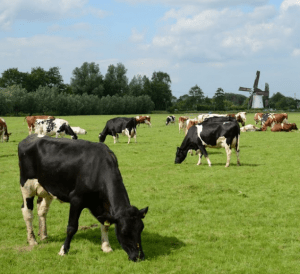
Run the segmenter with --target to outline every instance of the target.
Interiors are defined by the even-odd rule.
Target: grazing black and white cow
[[[240,129],[239,125],[235,119],[231,117],[214,117],[210,118],[199,124],[191,127],[187,133],[180,147],[177,148],[175,163],[179,163],[183,162],[187,155],[187,152],[191,149],[196,150],[200,150],[199,156],[199,160],[197,165],[201,165],[201,160],[203,153],[207,161],[210,167],[211,163],[210,161],[205,147],[216,147],[214,148],[224,147],[226,151],[227,155],[227,161],[225,167],[229,167],[231,155],[231,150],[234,146],[237,156],[237,164],[240,165],[239,154],[239,147]]]
[[[46,135],[49,136],[56,135],[56,139],[60,135],[62,138],[66,133],[66,135],[70,135],[72,139],[78,139],[77,135],[72,129],[67,121],[63,119],[36,119],[35,124],[35,131],[38,135],[38,137],[42,137]]]
[[[175,126],[175,116],[171,115],[173,116],[168,116],[166,120],[166,125],[170,125],[168,124],[173,123]]]
[[[104,252],[112,251],[108,239],[108,228],[111,224],[115,224],[115,230],[118,241],[131,260],[135,261],[144,259],[144,255],[141,242],[141,233],[144,227],[143,220],[149,207],[139,210],[130,204],[129,198],[122,179],[116,156],[105,144],[79,140],[73,140],[61,138],[56,139],[47,136],[40,138],[35,135],[30,135],[19,143],[18,149],[20,173],[20,182],[23,199],[22,212],[27,228],[27,236],[29,244],[34,245],[36,241],[32,226],[34,198],[36,194],[41,198],[46,197],[46,201],[41,203],[38,209],[39,215],[45,219],[46,209],[51,202],[49,196],[56,198],[61,201],[70,203],[69,219],[66,239],[58,255],[64,256],[69,250],[71,241],[78,229],[78,220],[83,209],[88,208],[94,217],[101,223],[102,239],[102,248]],[[44,228],[41,230],[45,230],[45,220],[43,220]],[[43,238],[47,233],[42,233]]]
[[[112,135],[115,143],[117,142],[119,137],[119,133],[123,133],[121,134],[124,135],[128,136],[128,144],[129,144],[132,137],[134,137],[136,143],[136,125],[137,123],[135,118],[134,118],[117,117],[107,121],[106,125],[102,132],[99,135],[99,140],[100,142],[104,142],[106,138],[107,135]]]

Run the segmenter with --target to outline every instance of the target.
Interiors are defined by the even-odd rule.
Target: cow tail
[[[240,134],[238,134],[237,137],[236,147],[236,151],[239,152],[240,151],[239,148]]]

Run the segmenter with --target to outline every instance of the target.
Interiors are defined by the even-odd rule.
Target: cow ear
[[[116,219],[111,215],[107,213],[102,214],[104,215],[98,216],[97,215],[97,220],[102,224],[105,226],[110,226],[112,224],[116,223]]]
[[[142,220],[146,215],[148,211],[148,207],[145,208],[140,210],[139,211],[139,215]]]

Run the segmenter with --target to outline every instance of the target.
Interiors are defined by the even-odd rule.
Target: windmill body
[[[264,108],[263,100],[263,96],[269,97],[269,89],[268,91],[266,87],[265,90],[266,91],[263,91],[257,87],[258,85],[260,75],[260,71],[257,71],[256,74],[256,78],[254,82],[253,89],[249,88],[240,87],[239,90],[240,91],[250,92],[250,99],[248,105],[248,110],[250,107],[255,108]],[[267,106],[268,102],[266,99],[265,106]],[[267,88],[267,83],[266,86]]]

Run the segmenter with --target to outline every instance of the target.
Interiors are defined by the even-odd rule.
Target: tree
[[[197,85],[194,85],[189,91],[189,95],[191,98],[191,105],[193,109],[197,109],[196,108],[197,105],[202,103],[204,99],[204,94],[201,88]]]
[[[126,75],[127,71],[125,67],[122,63],[118,63],[117,66],[111,65],[109,66],[106,74],[104,80],[104,94],[105,96],[109,95],[111,96],[116,95],[123,96],[127,94],[128,92],[128,79]]]
[[[168,108],[171,104],[172,96],[172,92],[170,88],[171,81],[170,76],[166,73],[162,72],[158,71],[160,72],[153,72],[153,74],[151,80],[151,92],[150,96],[155,105],[155,109],[158,110],[164,110]]]
[[[103,82],[103,76],[101,75],[99,65],[92,62],[93,63],[84,62],[82,66],[80,68],[76,67],[72,72],[73,76],[71,79],[71,83],[70,83],[72,90],[73,94],[79,94],[81,95],[85,93],[89,95],[96,95],[99,97],[103,96],[104,91]]]
[[[44,86],[51,87],[57,87],[60,92],[66,91],[67,86],[63,84],[63,79],[59,71],[59,67],[52,67],[47,71],[41,67],[31,68],[31,73],[27,73],[19,72],[17,68],[12,68],[7,70],[2,73],[2,77],[0,79],[0,87],[8,87],[14,85],[22,86],[27,92],[33,92],[37,90],[41,86],[46,87]]]
[[[143,95],[143,81],[141,75],[138,75],[133,77],[129,84],[129,95],[134,96],[138,96]]]
[[[27,73],[20,72],[19,73],[18,68],[11,68],[6,70],[2,73],[2,77],[0,79],[0,87],[4,87],[2,88],[9,87],[15,85],[21,86],[26,89],[28,89],[27,85],[28,85],[29,78],[29,74]]]
[[[213,97],[213,98],[215,105],[216,110],[224,110],[224,104],[225,94],[223,89],[222,88],[218,88]]]

